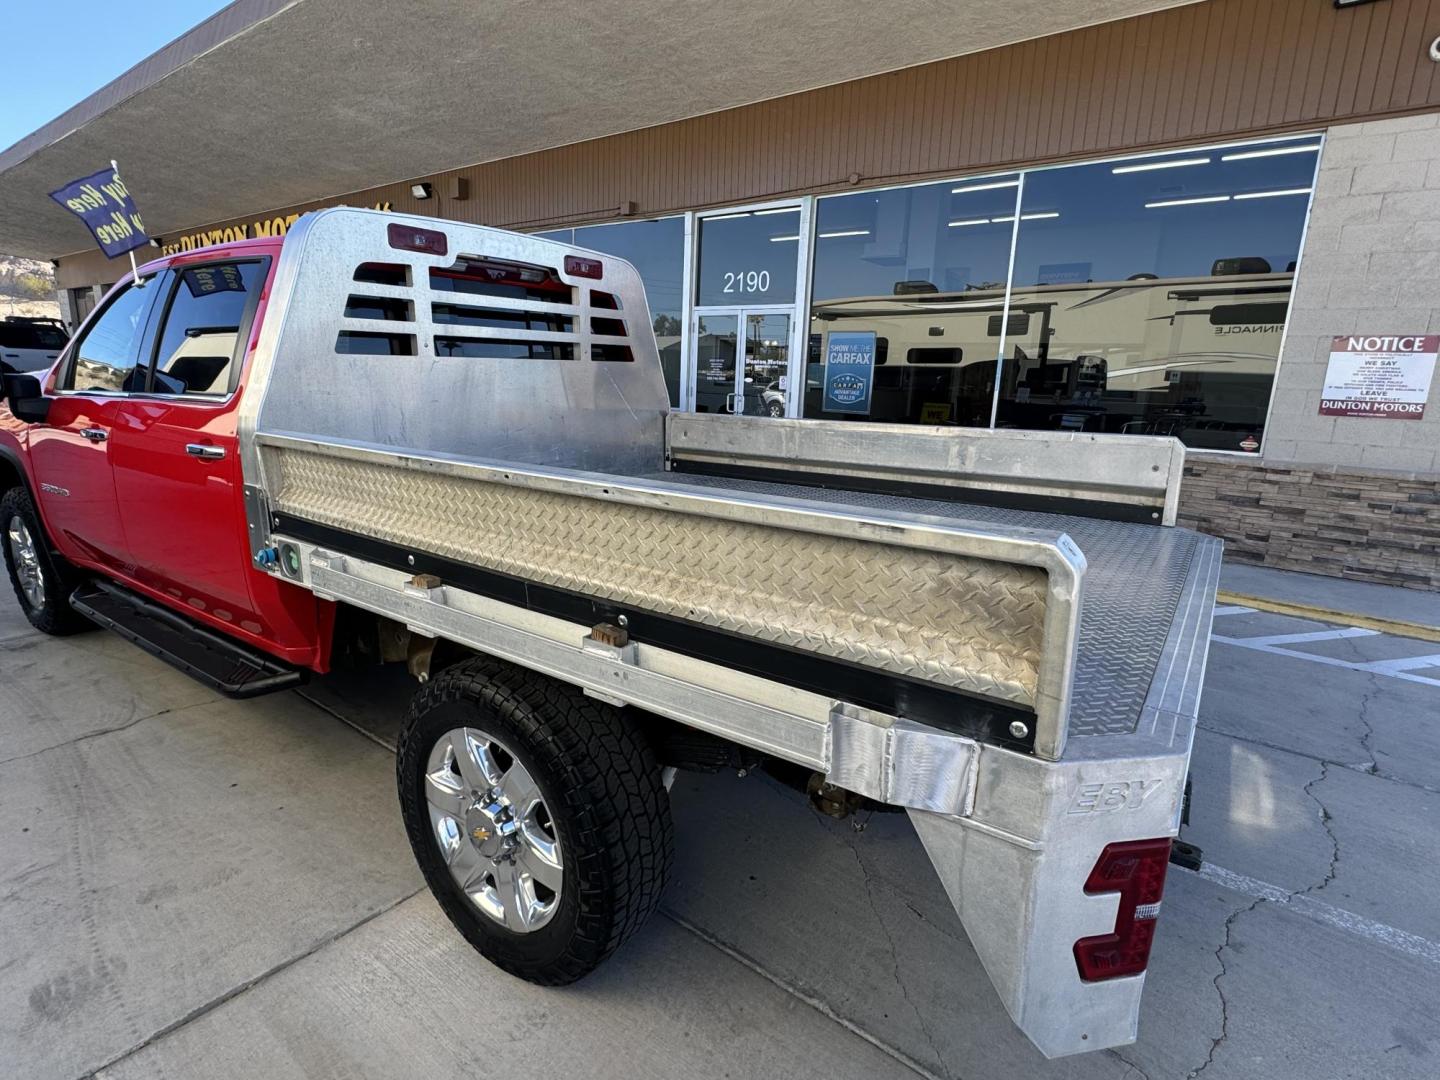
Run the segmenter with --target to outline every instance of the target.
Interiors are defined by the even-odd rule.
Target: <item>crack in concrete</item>
[[[1380,770],[1374,763],[1349,763],[1327,758],[1258,738],[1236,734],[1232,732],[1197,723],[1197,729],[1212,734],[1307,759],[1325,765],[1340,768],[1432,794],[1440,795],[1440,787],[1406,779]]]
[[[1311,895],[1321,891],[1334,881],[1337,875],[1340,856],[1339,841],[1332,824],[1333,818],[1325,804],[1313,790],[1328,778],[1329,766],[1322,762],[1320,775],[1305,785],[1303,791],[1319,808],[1321,823],[1330,841],[1332,850],[1330,861],[1325,876],[1321,882],[1289,894],[1292,899],[1298,895]]]
[[[401,896],[364,915],[354,922],[318,940],[302,951],[276,964],[255,976],[235,986],[159,1028],[133,1045],[81,1076],[78,1080],[94,1080],[100,1074],[157,1042],[288,969],[325,949],[410,900],[426,892],[426,886]]]
[[[1147,1071],[1127,1058],[1117,1048],[1108,1048],[1105,1052],[1127,1066],[1127,1071],[1121,1076],[1120,1080],[1128,1080],[1132,1073],[1137,1075],[1144,1080],[1152,1080]]]
[[[1372,746],[1372,741],[1376,733],[1373,725],[1367,717],[1373,698],[1380,693],[1379,676],[1373,673],[1369,676],[1371,685],[1362,696],[1358,713],[1358,719],[1365,728],[1360,738],[1361,748],[1370,759],[1367,771],[1377,775],[1379,771],[1378,761]]]
[[[913,1013],[939,1067],[946,1080],[952,1080],[952,1074],[919,1007],[911,997],[909,989],[901,973],[896,942],[876,902],[872,876],[852,835],[845,843],[862,875],[867,901],[877,923],[888,944],[891,957],[893,979],[901,991],[902,997]]]
[[[144,722],[199,706],[185,706],[180,708],[166,708],[154,713],[143,715],[113,726],[85,733],[63,742],[44,747],[40,749],[0,760],[0,766],[29,759],[57,750],[75,746],[80,743],[104,736],[126,731]]]
[[[741,950],[661,904],[656,913],[667,919],[791,996],[812,1008],[839,1026],[860,1038],[926,1080],[956,1080],[951,1074],[941,1077],[903,1051],[872,1034],[858,1024],[841,1015],[823,999],[787,981],[769,970]]]
[[[1220,969],[1212,981],[1220,1002],[1221,1012],[1221,1026],[1219,1035],[1213,1039],[1205,1061],[1187,1074],[1188,1080],[1193,1080],[1207,1070],[1215,1059],[1217,1053],[1229,1036],[1229,1003],[1220,981],[1229,973],[1224,954],[1231,946],[1231,939],[1234,925],[1240,916],[1256,910],[1266,899],[1262,896],[1249,905],[1236,910],[1228,916],[1224,925],[1224,937],[1214,954]]]
[[[1241,916],[1257,910],[1264,903],[1288,904],[1297,897],[1319,893],[1337,878],[1340,853],[1338,837],[1333,828],[1333,818],[1325,804],[1314,790],[1327,779],[1331,763],[1322,760],[1319,774],[1301,789],[1318,806],[1321,823],[1331,843],[1331,855],[1322,881],[1297,890],[1284,890],[1284,896],[1259,896],[1249,905],[1232,912],[1224,924],[1224,939],[1214,952],[1220,968],[1213,982],[1221,1007],[1221,1032],[1213,1041],[1205,1061],[1187,1075],[1190,1080],[1194,1080],[1212,1064],[1219,1049],[1229,1037],[1229,1004],[1220,981],[1229,973],[1224,954],[1230,948],[1234,925]]]

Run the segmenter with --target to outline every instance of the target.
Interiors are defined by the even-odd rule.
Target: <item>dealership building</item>
[[[0,252],[55,260],[62,311],[77,326],[130,264],[106,259],[47,193],[116,159],[156,244],[164,253],[285,232],[301,213],[332,205],[372,206],[551,236],[634,262],[644,279],[673,409],[804,419],[1176,436],[1188,447],[1180,520],[1228,540],[1228,558],[1425,589],[1440,588],[1440,208],[1440,0],[974,0],[705,5],[643,0],[533,6],[418,0],[393,9],[338,0],[240,0],[0,155]],[[863,411],[832,411],[823,373],[832,335],[851,331],[872,344],[873,379]],[[403,333],[368,344],[406,362]]]

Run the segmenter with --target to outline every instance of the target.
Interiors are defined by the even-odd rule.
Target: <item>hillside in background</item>
[[[49,262],[0,255],[0,317],[12,315],[60,318],[60,311],[54,295],[55,288],[53,268]]]

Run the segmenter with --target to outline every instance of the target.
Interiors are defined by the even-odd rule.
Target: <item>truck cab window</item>
[[[152,390],[157,393],[208,395],[224,395],[230,391],[231,375],[240,353],[239,337],[250,300],[263,277],[263,262],[247,262],[209,265],[176,270],[169,304],[158,338]]]
[[[133,389],[131,376],[135,372],[147,318],[155,288],[137,288],[129,284],[108,305],[79,342],[62,388],[68,390],[118,393]]]

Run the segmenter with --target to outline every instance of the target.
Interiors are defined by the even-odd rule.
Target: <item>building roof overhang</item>
[[[49,200],[47,193],[116,159],[153,236],[460,167],[654,125],[1189,2],[1193,0],[890,0],[829,0],[824,4],[780,4],[743,0],[721,4],[675,3],[670,0],[593,0],[568,6],[463,0],[413,0],[393,8],[341,0],[238,0],[0,155],[0,253],[50,259],[93,246],[81,222]]]

